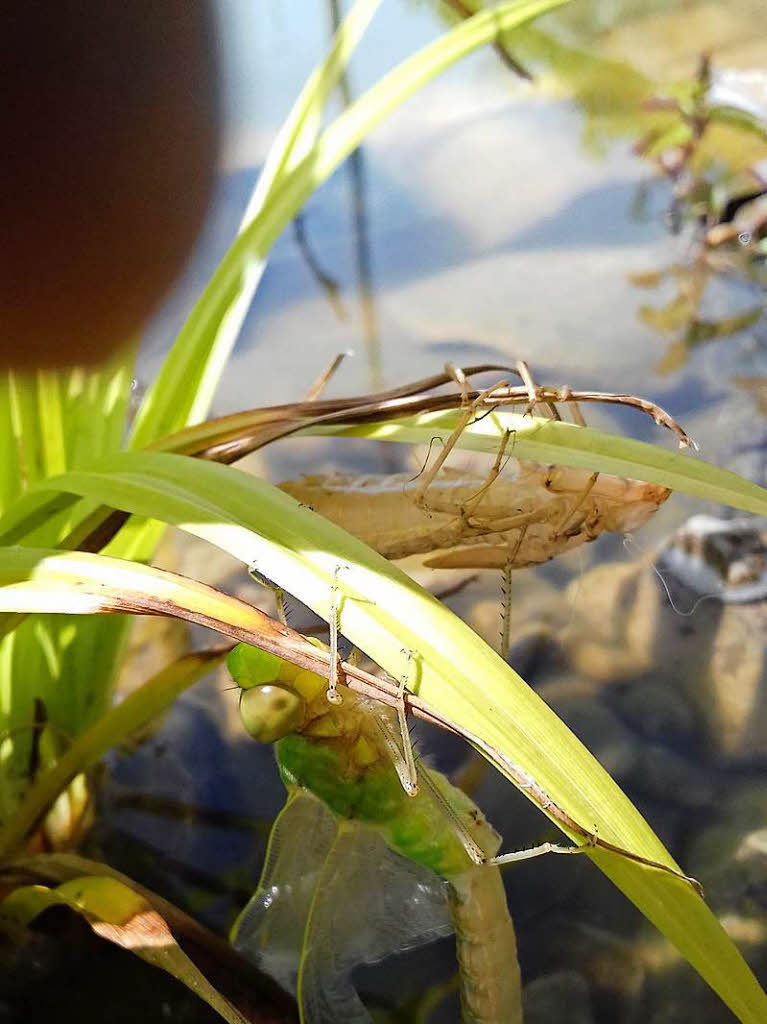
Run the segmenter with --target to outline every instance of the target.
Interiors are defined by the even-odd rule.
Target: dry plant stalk
[[[430,412],[460,408],[476,401],[488,391],[464,390],[440,392],[436,389],[455,382],[457,367],[380,393],[347,398],[318,400],[258,408],[224,416],[180,431],[150,446],[151,450],[171,451],[231,464],[267,444],[310,427],[337,424],[351,425],[388,420]],[[516,386],[503,385],[492,388],[492,401],[489,405],[496,408],[539,405],[561,419],[555,405],[563,404],[572,409],[575,421],[582,424],[578,403],[610,404],[635,408],[675,435],[681,448],[694,447],[691,438],[670,414],[653,402],[631,394],[573,390],[566,386],[535,385],[523,384]],[[467,383],[474,376],[493,372],[521,376],[519,368],[501,364],[478,364],[458,371]]]

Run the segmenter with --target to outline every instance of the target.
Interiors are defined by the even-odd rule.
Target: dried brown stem
[[[215,461],[232,463],[264,445],[311,427],[341,424],[350,426],[378,420],[386,420],[461,407],[463,399],[460,394],[428,394],[420,392],[373,400],[359,400],[359,404],[329,411],[317,408],[324,403],[313,403],[315,410],[311,411],[306,403],[238,414],[242,419],[240,429],[230,429],[226,421],[209,421],[209,444],[196,450],[186,449],[186,453]],[[571,404],[576,410],[579,403],[613,404],[634,408],[647,415],[658,425],[670,430],[676,437],[681,448],[696,447],[694,442],[677,421],[664,409],[647,399],[627,394],[590,391],[575,391],[569,388],[543,385],[535,388],[535,401],[544,405]],[[492,406],[529,406],[531,397],[525,385],[517,387],[505,387],[492,391]],[[483,391],[473,390],[466,393],[466,399],[471,403],[481,398]],[[221,435],[213,442],[216,422],[221,424]],[[279,411],[281,418],[273,414],[267,424],[263,415]],[[180,450],[167,444],[163,450]]]

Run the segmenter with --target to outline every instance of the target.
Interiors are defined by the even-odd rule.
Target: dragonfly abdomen
[[[456,938],[456,948],[460,971],[460,989],[463,1021],[467,1024],[522,1024],[521,980],[514,929],[509,913],[501,873],[497,866],[475,865],[465,873],[450,880],[450,907]]]

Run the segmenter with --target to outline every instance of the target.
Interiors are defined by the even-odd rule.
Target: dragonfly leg
[[[288,625],[286,604],[285,601],[285,595],[283,589],[278,587],[274,587],[275,602],[277,618],[284,625]]]
[[[255,565],[249,565],[247,571],[253,580],[260,585],[272,591],[275,599],[276,613],[278,620],[284,625],[288,625],[287,613],[284,590],[259,572]]]
[[[514,431],[506,430],[503,434],[494,462],[483,485],[459,506],[456,518],[448,525],[453,534],[453,543],[458,543],[467,535],[475,532],[469,520],[484,496],[501,474],[510,456],[506,457],[506,449]]]
[[[532,414],[537,406],[542,406],[548,417],[557,420],[562,419],[555,403],[551,397],[551,389],[538,387],[526,362],[519,359],[516,363],[518,372],[527,391],[529,403],[525,410],[525,414]],[[567,403],[570,408],[573,422],[580,426],[586,426],[586,422],[578,402],[573,396],[570,388],[566,386],[556,391],[556,402]]]
[[[408,796],[416,796],[419,778],[407,723],[407,710],[404,696],[407,683],[411,675],[415,657],[415,652],[403,648],[402,652],[406,658],[406,668],[399,680],[395,707],[402,749],[400,750],[392,733],[384,723],[377,719],[382,739],[388,750],[398,777],[403,789]]]
[[[512,430],[505,430],[494,463],[482,487],[468,498],[461,508],[461,518],[467,519],[502,472],[506,464],[504,458],[507,446],[512,434]]]
[[[338,576],[341,566],[335,566],[331,586],[331,593],[329,619],[330,659],[328,685],[326,697],[330,704],[339,705],[344,701],[337,689],[340,660],[338,650],[338,644],[340,609],[340,591],[338,581]]]
[[[478,410],[497,389],[508,386],[508,381],[501,381],[480,392],[473,400],[469,401],[466,380],[462,370],[452,364],[448,363],[445,370],[453,376],[461,391],[461,409],[457,423],[431,467],[425,468],[420,484],[414,495],[413,499],[417,507],[428,510],[426,496],[429,489],[463,432],[476,416]]]
[[[517,370],[527,391],[529,402],[524,414],[526,415],[533,414],[537,405],[542,405],[547,417],[553,419],[560,420],[561,418],[555,404],[551,401],[541,398],[539,389],[534,380],[528,365],[524,360],[517,360],[516,363]]]
[[[580,845],[567,846],[546,842],[533,847],[495,856],[486,863],[501,865],[529,859],[548,854],[576,855],[588,852],[596,848],[604,849],[650,868],[664,872],[690,885],[700,897],[704,898],[703,888],[698,880],[669,865],[643,857],[624,848],[601,839],[596,833],[583,830],[584,842]]]
[[[418,790],[418,781],[417,772],[413,750],[407,723],[407,710],[404,697],[407,684],[413,673],[413,667],[415,663],[415,655],[413,651],[408,649],[402,649],[406,659],[406,668],[400,678],[398,683],[396,711],[404,757],[403,773],[398,768],[398,774],[406,794],[414,796]]]
[[[575,514],[582,505],[596,484],[599,476],[599,472],[594,472],[589,477],[583,489],[577,496],[573,504],[568,508],[564,517],[557,525],[555,529],[555,536],[559,536],[563,533]]]
[[[501,534],[527,526],[533,523],[544,523],[551,519],[553,511],[561,508],[562,502],[557,503],[523,512],[521,511],[511,516],[495,518],[486,518],[475,516],[470,517],[468,524],[476,530],[484,533]]]
[[[508,653],[510,641],[511,607],[512,560],[509,556],[502,571],[501,588],[501,624],[499,640],[499,652],[502,658],[506,659]]]
[[[450,824],[455,834],[472,862],[479,866],[489,862],[489,858],[472,836],[460,816],[452,805],[450,801],[446,799],[439,787],[435,784],[428,770],[423,771],[421,776],[425,783],[425,787],[430,793],[432,797],[441,808],[446,819]]]
[[[462,368],[451,362],[445,362],[445,373],[451,377],[458,386],[461,394],[461,406],[464,407],[469,404],[468,393],[468,382],[465,373]]]
[[[542,855],[553,854],[573,855],[585,853],[594,848],[596,844],[595,840],[587,841],[581,846],[565,846],[549,842],[545,842],[536,846],[496,856],[488,860],[488,864],[500,865],[534,858]]]
[[[513,564],[523,542],[527,529],[527,524],[520,528],[518,536],[514,544],[509,544],[507,560],[502,572],[502,598],[501,617],[500,648],[499,652],[505,660],[508,653],[510,642],[511,608],[511,589]]]

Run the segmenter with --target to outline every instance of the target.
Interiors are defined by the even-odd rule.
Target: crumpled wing
[[[319,801],[303,790],[298,789],[291,792],[285,805],[275,820],[270,834],[265,861],[258,887],[254,895],[238,917],[232,929],[231,940],[234,947],[273,977],[288,991],[296,992],[299,960],[304,938],[304,933],[321,868],[329,854],[337,833],[337,824],[329,810]]]
[[[449,933],[450,929],[446,883],[433,873],[391,851],[377,832],[352,821],[338,821],[320,800],[304,790],[293,793],[274,824],[258,891],[237,920],[233,933],[233,945],[298,996],[303,1024],[370,1024],[371,1019],[350,981],[351,968]]]

